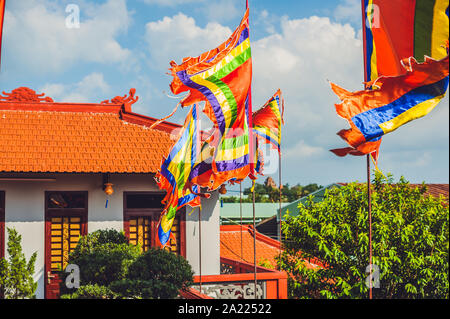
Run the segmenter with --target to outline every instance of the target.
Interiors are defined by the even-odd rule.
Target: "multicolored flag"
[[[401,61],[406,58],[413,57],[420,62],[424,62],[424,55],[438,60],[443,59],[447,54],[444,45],[449,36],[449,0],[404,0],[400,1],[386,0],[362,0],[364,44],[365,68],[366,82],[371,82],[382,76],[397,76],[405,73],[405,69],[401,66]]]
[[[209,188],[211,186],[212,172],[212,161],[214,154],[214,148],[211,146],[210,141],[206,140],[202,145],[201,151],[199,156],[192,170],[189,178],[189,182],[193,185],[197,185],[201,187]]]
[[[343,102],[336,105],[336,112],[342,117],[348,120],[351,127],[338,133],[351,147],[357,148],[366,143],[371,142],[411,121],[427,115],[444,97],[449,83],[449,59],[448,54],[444,59],[436,60],[426,57],[424,63],[418,63],[414,58],[404,61],[406,74],[395,77],[381,77],[372,85],[378,89],[349,92],[332,84],[333,90]]]
[[[406,0],[402,1],[382,0],[362,0],[364,63],[364,78],[367,88],[371,88],[373,83],[381,76],[397,76],[405,74],[406,70],[402,65],[403,60],[413,57],[419,61],[424,61],[425,56],[440,60],[446,56],[445,42],[449,37],[449,0]],[[350,147],[330,150],[338,156],[354,155],[359,156],[371,153],[376,162],[382,137],[378,137],[360,145],[356,148]],[[333,90],[338,96],[340,87],[334,86]]]
[[[4,20],[5,6],[5,1],[7,0],[0,0],[0,64],[1,66],[1,61],[2,43],[3,25]]]
[[[198,112],[198,106],[194,104],[187,116],[179,138],[170,151],[168,157],[163,160],[160,171],[156,174],[155,178],[160,189],[166,190],[167,194],[163,200],[165,207],[161,216],[158,228],[158,238],[162,247],[165,246],[170,237],[172,225],[177,211],[186,205],[194,207],[201,206],[198,186],[194,185],[191,190],[188,186],[188,178],[195,163],[198,155],[197,149],[199,145]]]
[[[202,101],[206,101],[205,113],[212,121],[219,134],[218,140],[214,141],[214,153],[211,163],[211,175],[209,188],[214,190],[224,183],[235,178],[241,180],[252,174],[250,159],[252,150],[252,144],[249,114],[251,114],[250,91],[252,72],[252,64],[248,20],[249,10],[247,9],[241,23],[228,40],[215,49],[202,54],[196,58],[191,57],[183,59],[182,64],[178,65],[172,61],[170,69],[174,79],[171,84],[171,90],[174,94],[189,93],[181,102],[181,106],[185,106]]]
[[[255,134],[262,139],[265,143],[270,144],[276,149],[280,152],[281,150],[280,146],[281,144],[281,125],[285,123],[283,118],[284,112],[284,103],[282,97],[281,90],[279,89],[266,103],[262,108],[257,111],[253,113],[253,129]]]

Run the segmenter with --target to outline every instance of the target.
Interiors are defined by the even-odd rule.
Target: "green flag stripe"
[[[416,0],[415,16],[414,29],[414,57],[420,62],[424,61],[424,55],[431,56],[432,36],[433,24],[435,0]]]
[[[238,68],[244,63],[251,57],[251,49],[249,48],[246,50],[231,61],[213,75],[207,78],[206,80],[213,83],[219,87],[225,96],[229,104],[232,115],[231,123],[228,123],[229,126],[233,125],[235,119],[237,115],[237,106],[235,98],[232,92],[229,88],[224,82],[219,80],[225,77]]]
[[[220,79],[228,75],[232,72],[238,68],[248,60],[251,58],[251,48],[247,49],[237,56],[231,61],[225,65],[215,73],[211,76],[206,79],[209,80],[212,78],[218,78]]]
[[[243,135],[231,138],[227,138],[223,141],[221,149],[224,150],[237,148],[242,146],[246,144],[248,144],[248,135],[246,134],[244,135]]]
[[[227,123],[227,127],[229,127],[233,125],[237,116],[237,102],[236,102],[234,94],[226,84],[218,78],[212,77],[211,77],[207,79],[208,81],[215,84],[222,92],[227,100],[229,105],[230,105],[231,116],[230,120],[226,118]],[[229,123],[227,122],[230,121]]]

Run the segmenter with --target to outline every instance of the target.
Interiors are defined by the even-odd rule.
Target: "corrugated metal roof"
[[[255,211],[256,217],[261,218],[266,218],[271,217],[277,214],[277,211],[279,207],[279,203],[255,203]],[[240,203],[222,203],[220,209],[220,216],[227,218],[240,218]],[[242,212],[243,218],[253,218],[253,207],[252,203],[242,203]]]
[[[326,190],[337,187],[339,188],[343,187],[342,185],[338,184],[334,183],[336,184],[331,184],[320,189],[312,193],[293,202],[286,204],[281,208],[281,212],[282,220],[284,220],[284,216],[289,210],[290,216],[297,216],[298,214],[298,206],[300,203],[305,204],[310,196],[313,196],[313,201],[315,202],[319,202],[323,200],[325,193]],[[277,217],[278,215],[279,209],[277,209]]]

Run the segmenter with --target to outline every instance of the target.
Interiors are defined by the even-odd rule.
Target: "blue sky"
[[[133,111],[159,118],[169,114],[177,101],[167,96],[171,79],[166,73],[171,59],[178,62],[186,56],[199,54],[216,46],[229,36],[239,22],[245,9],[245,0],[69,0],[17,0],[7,2],[0,79],[0,90],[8,92],[19,86],[27,86],[39,92],[44,92],[58,102],[98,102],[126,93],[134,86],[140,99],[133,107]],[[356,180],[365,181],[365,158],[338,158],[327,150],[346,145],[335,133],[349,125],[334,113],[334,104],[339,102],[329,88],[328,79],[350,90],[359,90],[363,79],[360,5],[358,0],[287,1],[250,0],[251,14],[250,19],[253,62],[253,108],[257,109],[279,88],[283,90],[286,103],[286,123],[283,133],[283,181],[294,184],[346,182]],[[385,173],[390,172],[397,178],[402,175],[412,182],[449,183],[449,110],[447,97],[428,116],[408,124],[385,137],[382,145],[379,166]],[[67,29],[65,21],[68,15],[65,11],[67,4],[77,4],[80,10],[80,28]],[[276,157],[267,156],[268,175],[278,179]],[[181,123],[187,110],[181,110],[170,120]]]

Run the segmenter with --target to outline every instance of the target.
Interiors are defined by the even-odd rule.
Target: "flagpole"
[[[253,236],[254,256],[254,289],[255,299],[257,299],[257,274],[256,255],[256,225],[255,221],[256,217],[255,210],[255,187],[253,187],[253,200],[252,198],[253,206]]]
[[[371,154],[367,154],[366,158],[367,162],[367,178],[368,200],[368,208],[369,230],[369,273],[370,271],[369,277],[370,281],[369,282],[369,299],[372,299],[372,216],[371,193],[370,165],[370,158]],[[366,27],[366,16],[365,11],[366,9],[364,0],[361,0],[362,20],[363,42],[363,48],[364,80],[366,84],[369,80],[369,75],[367,71],[367,61],[366,59],[367,49],[366,42],[367,44]]]
[[[242,183],[240,183],[240,227],[241,245],[241,260],[243,260],[243,224],[242,207]]]
[[[281,256],[281,244],[282,240],[281,225],[281,221],[282,215],[281,211],[282,203],[282,177],[281,154],[281,146],[280,144],[279,157],[279,221],[278,230],[279,234],[278,238],[280,243],[280,258]]]
[[[1,69],[1,62],[2,44],[2,39],[3,29],[4,17],[6,4],[6,0],[2,2],[0,8],[0,71]]]
[[[254,135],[253,131],[252,114],[253,114],[252,109],[252,96],[251,87],[250,85],[249,96],[249,108],[248,112],[249,130],[249,143],[250,155],[250,173],[253,174],[254,170],[254,155],[253,157],[254,151],[254,138],[253,140]],[[254,235],[253,233],[254,263],[254,287],[255,299],[257,299],[257,277],[256,254],[256,224],[255,219],[256,221],[255,204],[255,190],[253,186],[253,200],[252,198],[253,206],[253,229]],[[248,0],[246,0],[246,11],[249,7]],[[250,20],[248,18],[248,23]]]
[[[370,154],[367,154],[367,178],[368,200],[368,208],[369,230],[369,299],[372,299],[372,218],[371,191],[371,186],[370,165]]]
[[[202,293],[202,256],[201,237],[201,208],[198,208],[199,212],[198,217],[199,215],[198,223],[199,221],[199,281],[200,293]]]

